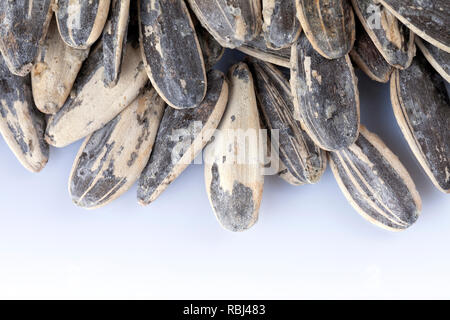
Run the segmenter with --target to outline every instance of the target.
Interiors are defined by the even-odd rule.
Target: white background
[[[149,207],[140,207],[136,202],[136,187],[108,206],[95,211],[86,211],[73,206],[67,190],[68,176],[80,142],[63,149],[52,149],[49,165],[40,174],[32,174],[23,169],[0,138],[0,298],[182,298],[186,299],[245,298],[450,298],[450,205],[449,196],[437,191],[417,163],[405,142],[394,119],[390,103],[388,86],[379,84],[358,73],[360,84],[362,123],[378,134],[399,157],[412,175],[423,200],[422,215],[414,226],[401,233],[390,233],[368,223],[353,210],[340,191],[329,169],[318,184],[298,187],[292,187],[276,176],[266,178],[259,221],[250,231],[236,234],[223,230],[217,222],[210,208],[203,181],[203,166],[192,165]],[[226,68],[241,55],[228,53],[220,68]]]

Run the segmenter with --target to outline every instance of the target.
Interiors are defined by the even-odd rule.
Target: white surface
[[[190,166],[155,203],[143,208],[136,204],[136,187],[107,207],[94,211],[86,211],[75,207],[68,196],[67,179],[80,142],[63,149],[52,149],[50,163],[40,174],[32,174],[23,169],[0,138],[0,298],[233,298],[450,298],[450,205],[449,196],[437,191],[414,159],[394,120],[389,100],[388,86],[371,81],[359,73],[360,81],[362,122],[379,135],[400,158],[412,175],[423,200],[423,212],[417,223],[407,231],[398,234],[384,231],[368,223],[352,209],[338,188],[329,169],[318,184],[294,188],[275,176],[266,179],[259,221],[255,227],[244,233],[237,234],[222,230],[211,211],[204,187],[202,165]]]

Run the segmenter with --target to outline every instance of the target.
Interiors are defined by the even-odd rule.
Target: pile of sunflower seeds
[[[137,181],[139,203],[145,205],[154,201],[204,150],[206,191],[217,219],[227,230],[244,231],[257,222],[266,170],[270,167],[282,178],[293,185],[318,183],[329,163],[340,188],[353,207],[367,220],[385,229],[397,231],[407,228],[417,220],[421,209],[421,199],[407,170],[380,138],[360,125],[359,94],[354,68],[358,67],[373,80],[390,84],[392,106],[403,135],[421,166],[438,189],[446,193],[450,191],[450,107],[446,84],[450,79],[450,5],[448,0],[212,0],[0,0],[0,133],[23,166],[33,172],[41,171],[49,159],[49,146],[62,147],[84,138],[69,178],[69,191],[75,205],[90,209],[104,206],[123,194]],[[224,48],[236,48],[249,56],[244,61],[231,67],[227,76],[212,67],[222,58]],[[265,140],[260,129],[267,129],[269,137]]]

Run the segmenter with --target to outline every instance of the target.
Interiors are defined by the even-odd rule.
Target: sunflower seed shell
[[[114,87],[119,79],[122,62],[125,52],[127,37],[128,25],[130,13],[130,0],[112,0],[108,19],[106,23],[102,38],[103,42],[104,80],[103,78],[105,86],[110,87]]]
[[[139,49],[128,44],[120,78],[116,86],[112,88],[106,88],[103,83],[104,68],[103,63],[102,47],[101,42],[92,52],[82,67],[75,83],[71,94],[61,109],[49,119],[46,132],[46,139],[49,144],[58,147],[63,147],[94,132],[104,126],[130,104],[137,96],[148,80],[141,58]]]
[[[167,108],[163,116],[151,157],[139,180],[138,193],[138,199],[141,204],[145,205],[152,202],[179,176],[201,151],[213,134],[219,124],[226,107],[228,96],[228,85],[222,72],[213,70],[208,73],[208,88],[206,96],[204,100],[198,108],[182,110],[177,110],[173,108]],[[180,145],[180,137],[183,139]]]
[[[14,1],[8,0],[0,0],[0,51],[11,73],[21,76],[25,76],[30,72],[38,51],[40,41],[44,39],[53,13],[52,8],[53,0],[18,0]]]
[[[33,97],[37,108],[42,112],[48,114],[54,114],[62,107],[70,93],[82,64],[89,54],[89,49],[77,49],[67,46],[62,40],[60,36],[56,25],[56,21],[52,20],[44,43],[40,46],[37,57],[36,62],[33,66],[31,74]]]
[[[357,34],[355,43],[350,55],[352,59],[361,70],[373,80],[383,83],[388,82],[393,71],[394,67],[389,64],[384,58],[376,47],[367,33],[362,27],[363,26],[357,27]]]
[[[394,71],[391,82],[391,99],[397,121],[409,145],[417,159],[437,188],[446,193],[450,193],[450,102],[447,93],[444,80],[428,63],[423,56],[419,55],[414,60],[410,68],[400,71]]]
[[[299,121],[295,120],[293,115],[294,109],[289,83],[278,69],[267,63],[253,59],[249,59],[249,65],[253,75],[258,103],[261,116],[267,129],[272,130],[278,130],[278,140],[277,144],[272,138],[272,143],[279,153],[280,160],[292,175],[299,181],[303,183],[316,183],[321,177],[326,167],[326,155],[311,139],[306,132],[302,129]]]
[[[418,218],[421,208],[421,202],[420,197],[409,174],[399,160],[386,146],[377,135],[369,132],[366,128],[362,126],[359,138],[352,146],[337,152],[329,152],[331,168],[340,188],[352,206],[365,218],[372,223],[382,228],[392,231],[401,231],[412,225]]]
[[[192,21],[184,1],[176,0],[163,1],[159,0],[139,0],[139,9],[141,47],[142,55],[148,75],[153,85],[163,99],[171,106],[178,109],[197,107],[205,96],[207,84],[203,56]]]
[[[118,198],[130,188],[138,178],[149,159],[160,121],[164,111],[165,105],[164,101],[159,97],[154,89],[146,88],[144,92],[128,107],[102,128],[86,138],[75,160],[69,180],[69,190],[73,201],[76,205],[88,209],[94,209],[105,205]]]
[[[260,33],[262,17],[261,16],[261,5],[260,0],[236,0],[232,1],[224,0],[189,0],[190,6],[203,26],[207,29],[222,46],[232,48],[239,47],[245,42],[251,40]]]
[[[290,63],[291,49],[287,48],[276,50],[269,48],[263,36],[259,35],[254,40],[248,41],[240,47],[236,48],[240,51],[248,55],[267,62],[283,67],[290,68]]]
[[[205,180],[207,193],[211,204],[217,218],[223,227],[231,231],[243,231],[254,225],[258,218],[258,214],[263,188],[264,179],[258,159],[260,148],[259,132],[260,124],[251,73],[243,62],[232,67],[229,76],[231,80],[229,101],[224,115],[219,127],[219,131],[212,142],[206,147],[205,156]],[[258,141],[249,142],[248,148],[242,147],[235,137],[239,132],[253,134]],[[245,157],[245,161],[240,162],[238,156]]]
[[[100,37],[105,25],[110,7],[110,0],[93,0],[87,1],[75,0],[57,0],[56,8],[55,10],[59,31],[62,38],[66,44],[72,47],[80,49],[85,49],[89,47]]]
[[[302,28],[315,50],[328,59],[334,59],[342,57],[349,53],[353,46],[355,38],[355,25],[354,14],[348,0],[296,0],[297,8],[297,14],[301,24]]]
[[[363,26],[377,48],[389,64],[397,68],[402,69],[409,67],[416,51],[414,40],[414,33],[401,23],[397,19],[392,13],[375,0],[352,0],[353,6],[357,15]]]
[[[44,142],[45,121],[44,116],[35,109],[32,97],[30,80],[29,76],[22,77],[12,74],[1,56],[0,57],[0,132],[9,147],[23,166],[27,169],[33,172],[40,172],[48,161],[49,153],[49,146]]]
[[[263,0],[262,3],[264,24],[262,28],[264,32],[264,36],[269,47],[273,49],[278,49],[287,48],[298,39],[301,29],[300,23],[296,16],[296,7],[295,0]]]
[[[417,37],[416,38],[416,44],[420,49],[422,53],[428,61],[441,76],[448,82],[450,82],[450,53],[444,51]]]
[[[324,150],[338,150],[349,146],[357,139],[359,127],[359,96],[356,77],[350,59],[348,55],[334,60],[329,60],[321,56],[314,50],[306,37],[302,34],[297,43],[292,48],[291,61],[291,86],[294,99],[295,115],[314,142]]]
[[[209,32],[198,24],[196,28],[197,35],[202,52],[205,65],[205,70],[207,71],[211,70],[216,63],[221,60],[226,49],[220,45]]]
[[[417,35],[434,45],[447,52],[450,52],[450,19],[447,18],[450,11],[450,2],[447,0],[378,0],[381,4],[394,14],[397,18]]]

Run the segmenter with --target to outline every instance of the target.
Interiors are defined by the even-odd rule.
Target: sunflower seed
[[[69,189],[73,202],[80,207],[91,209],[103,206],[118,198],[130,188],[138,178],[149,159],[160,121],[164,111],[165,104],[153,88],[146,88],[144,92],[128,107],[101,129],[95,132],[85,140],[79,151],[73,166],[69,182]]]
[[[304,32],[308,38],[315,50],[328,59],[335,59],[345,56],[352,49],[355,38],[355,24],[353,11],[348,0],[323,0],[319,1],[313,0],[297,0],[297,14]]]
[[[349,56],[331,60],[326,59],[314,51],[306,36],[301,35],[297,43],[292,47],[291,64],[291,85],[296,113],[294,117],[302,122],[302,126],[317,145],[326,150],[338,150],[349,146],[355,141],[358,135],[359,121],[359,95],[357,85],[357,80]]]
[[[402,69],[408,68],[415,55],[416,49],[414,42],[414,33],[396,19],[394,15],[391,13],[375,0],[352,0],[353,6],[357,15],[363,26],[377,48],[389,64],[397,68]]]
[[[357,24],[357,30],[355,43],[350,55],[352,59],[362,71],[372,79],[376,81],[384,83],[388,82],[393,71],[394,67],[387,63],[387,62],[376,47],[367,33],[360,24]]]
[[[74,0],[57,0],[56,10],[55,11],[58,24],[58,28],[62,38],[66,44],[72,47],[80,49],[85,49],[91,46],[100,36],[105,25],[107,19],[110,6],[110,0],[92,0],[88,1]]]
[[[25,76],[30,72],[38,51],[39,42],[44,39],[53,13],[52,8],[53,0],[18,0],[14,1],[8,0],[0,0],[0,50],[5,62],[11,73],[21,76]]]
[[[300,122],[294,119],[293,115],[294,109],[289,83],[285,78],[280,71],[270,64],[254,59],[249,59],[249,65],[253,75],[258,103],[261,115],[265,125],[270,130],[279,130],[279,135],[277,143],[273,140],[274,147],[279,153],[280,161],[297,180],[306,183],[316,183],[322,175],[326,166],[326,153],[317,147],[308,135],[301,127]]]
[[[387,147],[378,136],[368,131],[365,127],[361,126],[361,132],[357,141],[348,148],[335,152],[329,153],[331,168],[340,188],[352,206],[365,218],[372,223],[382,228],[393,231],[398,231],[408,228],[417,220],[421,209],[421,202],[420,197],[409,174],[399,160]]]
[[[181,110],[177,110],[172,108],[167,108],[164,114],[157,136],[153,152],[148,163],[139,180],[138,195],[139,202],[144,205],[151,203],[178,177],[195,158],[212,136],[221,119],[227,103],[228,97],[228,86],[224,76],[220,71],[211,70],[208,74],[208,88],[206,96],[204,100],[198,108]]]
[[[262,35],[258,35],[254,40],[248,41],[240,47],[236,48],[240,51],[248,55],[267,62],[284,67],[290,68],[290,60],[291,52],[290,48],[286,48],[278,50],[275,50],[268,47],[266,42]]]
[[[300,186],[305,184],[305,182],[298,179],[288,170],[281,160],[280,159],[279,165],[279,169],[278,176],[288,183],[295,186]]]
[[[104,78],[103,80],[106,87],[113,87],[116,85],[120,75],[121,66],[126,46],[128,25],[130,13],[130,0],[112,0],[108,19],[105,26],[102,37],[103,43]]]
[[[428,63],[422,55],[417,55],[409,69],[400,71],[394,71],[391,82],[391,99],[397,121],[410,147],[427,174],[436,186],[442,191],[450,193],[450,102],[447,93],[444,80]]]
[[[222,58],[225,51],[225,48],[221,46],[209,32],[204,28],[198,20],[193,11],[188,7],[188,11],[189,11],[192,22],[196,31],[197,36],[203,55],[205,65],[205,69],[207,72],[212,69],[215,64]]]
[[[275,49],[287,48],[298,39],[301,29],[300,23],[296,16],[296,9],[295,0],[263,0],[262,2],[263,12],[262,10],[264,23],[262,28],[264,32],[264,34],[268,47]]]
[[[211,70],[216,63],[221,59],[224,53],[225,48],[220,45],[209,32],[199,24],[195,26],[197,35],[202,52],[206,71]]]
[[[77,49],[67,46],[62,40],[59,34],[55,20],[52,20],[45,40],[39,49],[36,61],[32,68],[31,77],[34,102],[40,111],[47,114],[54,114],[61,108],[69,95],[82,64],[89,54],[89,49]]]
[[[219,127],[219,131],[215,136],[213,142],[206,147],[205,156],[205,182],[209,199],[217,218],[224,228],[233,231],[243,231],[254,225],[257,220],[260,203],[262,195],[264,179],[258,159],[260,148],[260,140],[259,135],[260,123],[251,73],[243,62],[232,67],[229,76],[231,80],[230,93],[228,105]],[[244,135],[248,138],[248,143],[238,143]]]
[[[417,35],[434,45],[447,52],[450,52],[450,19],[448,19],[448,14],[450,11],[450,2],[447,0],[377,0],[390,11],[403,23],[408,27]]]
[[[49,147],[44,140],[45,121],[44,116],[34,109],[29,76],[22,77],[11,74],[1,55],[0,56],[0,132],[5,141],[22,165],[27,169],[33,172],[37,172],[43,169],[48,160],[49,154]]]
[[[190,6],[203,26],[207,29],[222,46],[232,48],[241,46],[244,42],[249,41],[259,34],[261,27],[261,5],[260,0],[235,0],[231,1],[225,0],[189,0]]]
[[[205,96],[207,86],[204,61],[200,46],[188,11],[184,1],[180,0],[163,1],[159,0],[139,0],[139,9],[141,46],[142,54],[148,75],[153,85],[163,99],[172,107],[181,109],[194,107],[198,106]]]
[[[100,42],[97,47],[93,49],[90,55],[82,67],[76,80],[71,94],[61,109],[49,119],[46,132],[46,139],[52,146],[63,147],[84,137],[103,127],[135,99],[148,80],[141,58],[139,49],[128,43],[120,78],[115,88],[105,88],[103,82],[104,69],[103,62],[102,44]]]
[[[450,53],[444,51],[417,37],[416,38],[416,43],[425,57],[428,61],[441,76],[448,82],[450,82]]]

